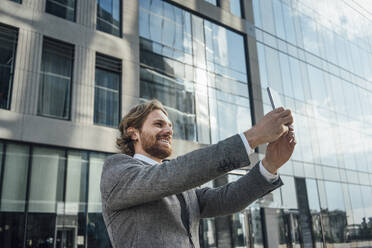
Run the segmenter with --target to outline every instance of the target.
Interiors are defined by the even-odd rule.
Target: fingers
[[[280,123],[281,123],[288,126],[288,125],[292,125],[294,120],[292,115],[287,115],[287,116],[280,118]]]
[[[275,109],[271,112],[276,113],[280,113],[286,110],[282,107],[280,107]]]

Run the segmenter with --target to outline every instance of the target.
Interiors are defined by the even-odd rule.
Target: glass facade
[[[122,64],[121,60],[116,59],[108,56],[96,53],[95,90],[94,118],[94,123],[97,124],[118,128],[120,116],[120,104],[121,72]]]
[[[99,30],[116,36],[121,37],[121,33],[122,25],[121,23],[122,19],[122,14],[121,10],[122,6],[122,1],[120,0],[97,0],[97,22],[96,26],[97,30]]]
[[[70,119],[70,113],[71,89],[74,54],[74,46],[66,43],[45,37],[44,38],[43,44],[42,59],[40,77],[39,97],[38,108],[38,114],[43,116],[64,119]]]
[[[269,101],[264,90],[268,85],[280,93],[283,104],[294,112],[298,144],[290,161],[281,172],[297,179],[306,177],[307,194],[309,211],[302,209],[307,207],[303,202],[290,206],[283,204],[282,209],[294,208],[299,210],[300,214],[309,213],[306,218],[311,219],[311,243],[320,248],[323,242],[327,247],[338,246],[366,247],[371,245],[369,226],[371,217],[370,208],[371,189],[370,174],[371,133],[367,127],[371,122],[372,113],[370,108],[371,90],[371,70],[366,68],[372,60],[370,40],[365,18],[347,3],[334,1],[321,4],[306,0],[294,1],[268,0],[261,1],[253,0],[254,17],[256,29],[258,60],[264,107],[265,113],[270,111]],[[310,226],[300,225],[302,229],[302,242],[306,245],[306,233]],[[298,200],[300,183],[295,185]],[[353,27],[350,22],[359,23],[358,29]],[[328,9],[335,9],[331,17]]]
[[[144,99],[156,98],[162,101],[169,111],[170,117],[174,123],[174,137],[207,144],[216,142],[251,126],[251,120],[247,73],[244,40],[243,36],[172,5],[164,1],[158,0],[151,1],[147,0],[140,0],[140,14],[139,22],[140,42],[140,97]],[[241,121],[235,122],[238,115]]]
[[[103,153],[57,148],[19,143],[0,141],[1,154],[0,183],[0,222],[1,226],[0,239],[1,247],[7,248],[24,247],[111,247],[101,213],[101,203],[99,187],[100,177],[104,160],[108,155]]]
[[[18,34],[18,29],[5,25],[0,24],[0,108],[5,109],[10,109],[11,98],[13,77],[15,68],[15,62],[17,46]]]
[[[46,6],[45,10],[46,12],[54,15],[71,21],[75,21],[76,13],[76,1],[74,0],[47,0],[46,2]]]

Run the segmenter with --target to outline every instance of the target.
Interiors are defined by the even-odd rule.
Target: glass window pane
[[[121,37],[121,11],[122,1],[120,0],[97,0],[97,24],[96,29],[117,36]]]
[[[34,147],[32,155],[32,166],[30,186],[29,207],[29,212],[55,213],[57,209],[57,202],[63,201],[64,168],[65,160],[64,151],[50,148]]]
[[[230,0],[230,9],[231,13],[239,17],[243,16],[242,15],[241,2],[241,0]]]
[[[54,15],[71,21],[75,21],[75,8],[76,4],[75,0],[47,0],[46,3],[46,8],[45,10],[46,12]]]
[[[329,243],[341,244],[345,242],[345,235],[347,222],[346,211],[345,207],[344,196],[341,185],[340,183],[325,181],[324,183],[327,197],[328,209],[327,214],[322,216],[325,230],[325,234],[326,242]]]
[[[284,184],[281,188],[282,192],[283,206],[288,209],[296,209],[298,208],[296,195],[294,179],[293,177],[285,176],[281,176],[281,178]]]
[[[69,119],[70,109],[70,96],[72,77],[73,62],[74,46],[45,38],[44,39],[41,70],[39,92],[38,114],[49,117],[55,117],[65,119]]]
[[[113,127],[117,127],[119,123],[119,118],[120,90],[119,92],[120,84],[120,74],[97,68],[96,67],[95,80],[95,84],[94,119],[94,123]]]
[[[32,151],[31,172],[29,191],[29,209],[27,221],[27,242],[34,244],[51,244],[54,242],[54,238],[56,227],[63,220],[64,208],[63,196],[64,192],[65,166],[66,159],[64,150],[40,147],[34,147]]]
[[[100,183],[102,170],[104,162],[106,155],[99,153],[91,153],[89,159],[89,181],[88,204],[88,222],[87,226],[88,238],[87,242],[89,247],[110,247],[110,243],[105,224],[103,218],[102,213],[102,209],[100,189]]]
[[[88,155],[86,152],[74,151],[68,151],[67,158],[67,162],[65,202],[65,211],[63,219],[63,227],[57,227],[57,237],[59,231],[63,236],[63,232],[67,232],[72,231],[76,232],[77,228],[77,236],[73,235],[70,240],[73,240],[73,244],[79,241],[79,245],[85,245],[85,238],[84,238],[86,230],[86,213],[87,191],[87,187]]]
[[[2,154],[3,144],[0,143],[0,153],[5,156],[3,166],[2,164],[3,181],[0,187],[1,192],[0,207],[0,216],[1,230],[0,235],[1,247],[8,248],[19,247],[23,247],[24,231],[24,215],[26,199],[26,191],[29,155],[29,147],[24,145],[12,144],[7,144],[5,154]]]
[[[262,28],[266,31],[270,33],[275,35],[276,34],[275,29],[275,24],[274,20],[273,11],[272,0],[261,0],[260,2],[261,12],[260,12],[262,19]]]
[[[2,172],[4,174],[3,177],[1,197],[1,211],[10,211],[23,212],[25,209],[26,192],[27,180],[28,166],[29,150],[28,146],[12,144],[8,144],[6,147],[6,154]]]
[[[217,6],[217,0],[204,0],[206,1],[216,6]]]
[[[17,45],[18,34],[18,30],[12,27],[3,25],[0,24],[0,108],[6,109],[10,109],[10,105],[11,91],[15,66],[16,51]]]

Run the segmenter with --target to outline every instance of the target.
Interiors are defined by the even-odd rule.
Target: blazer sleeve
[[[262,175],[259,170],[259,163],[257,163],[249,173],[243,176],[236,181],[213,189],[209,188],[196,189],[196,193],[198,200],[201,218],[206,218],[226,215],[241,211],[247,207],[252,202],[284,184],[282,183],[280,178],[273,183],[269,183]]]
[[[243,143],[239,135],[235,135],[216,144],[189,153],[158,165],[144,165],[131,157],[123,154],[116,154],[106,159],[103,167],[100,186],[103,207],[113,210],[118,210],[128,208],[148,202],[154,201],[169,195],[177,194],[201,185],[234,169],[248,166],[250,162]]]

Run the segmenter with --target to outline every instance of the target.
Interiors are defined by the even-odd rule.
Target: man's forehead
[[[168,115],[165,115],[162,111],[157,109],[157,110],[152,111],[149,115],[149,120],[154,121],[158,121],[156,120],[163,121],[164,121],[168,123],[172,124],[172,123],[167,116]]]

